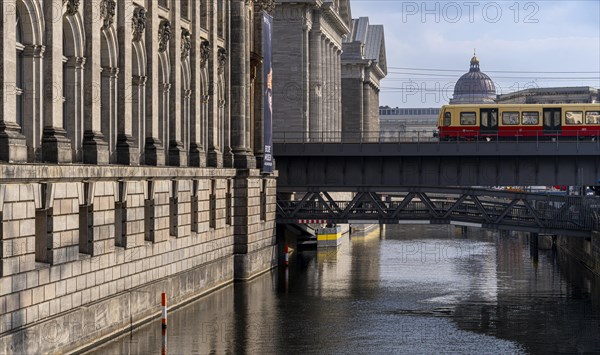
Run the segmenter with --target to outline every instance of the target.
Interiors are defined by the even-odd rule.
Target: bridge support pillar
[[[461,226],[460,228],[461,232],[461,236],[465,237],[466,236],[468,235],[468,227],[464,226]]]
[[[538,233],[530,233],[529,239],[530,245],[530,256],[534,262],[537,262],[539,258],[539,237]]]

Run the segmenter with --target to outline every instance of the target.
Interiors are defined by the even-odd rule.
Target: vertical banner
[[[262,170],[263,173],[273,173],[272,130],[272,100],[273,96],[272,73],[272,35],[273,19],[266,11],[262,11],[263,23],[263,30],[262,34],[263,46],[262,50],[263,60],[264,105],[263,114],[264,140],[264,156]]]

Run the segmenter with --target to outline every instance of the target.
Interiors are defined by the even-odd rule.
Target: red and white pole
[[[162,328],[165,329],[167,328],[167,306],[166,293],[162,293],[161,297],[162,299]]]
[[[285,254],[285,266],[288,267],[289,265],[289,247],[286,243]]]

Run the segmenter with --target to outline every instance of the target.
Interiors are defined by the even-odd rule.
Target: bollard
[[[167,310],[166,293],[162,293],[161,297],[162,299],[162,329],[166,329],[167,327]]]
[[[289,247],[286,243],[285,254],[285,266],[288,267],[289,265]]]

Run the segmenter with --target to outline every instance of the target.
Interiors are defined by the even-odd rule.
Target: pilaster
[[[248,139],[249,129],[249,109],[250,73],[248,67],[250,63],[250,55],[248,25],[248,10],[245,0],[234,0],[231,4],[231,24],[232,30],[230,34],[231,57],[236,59],[231,62],[231,127],[230,131],[231,143],[231,147],[233,155],[233,167],[241,169],[247,169],[255,167],[256,163],[252,153],[249,150],[249,143]]]
[[[65,128],[63,125],[63,103],[62,99],[63,95],[63,21],[46,21],[45,25],[45,41],[46,49],[44,53],[44,78],[45,82],[44,99],[44,126],[42,138],[42,160],[46,162],[55,163],[70,163],[72,159],[71,143],[67,136]],[[52,13],[53,9],[58,5],[62,7],[62,0],[51,0],[44,3],[44,10],[48,13]]]
[[[168,151],[169,157],[168,162],[170,166],[187,166],[187,153],[183,143],[184,141],[182,132],[183,116],[182,112],[184,108],[181,104],[183,95],[181,81],[182,83],[182,67],[181,48],[182,38],[180,14],[181,1],[170,1],[170,8],[172,35],[169,43],[170,73],[170,79],[171,89],[169,93],[170,97],[169,114],[169,147]]]
[[[139,165],[139,148],[133,136],[133,105],[139,105],[139,85],[134,86],[133,79],[133,65],[132,61],[133,55],[133,43],[134,32],[140,27],[133,27],[132,20],[134,16],[134,6],[132,0],[119,0],[117,3],[117,19],[119,50],[119,62],[120,74],[118,78],[118,95],[124,100],[119,100],[117,108],[118,117],[117,121],[116,154],[116,163],[124,165]],[[138,96],[134,98],[134,91]],[[138,30],[136,33],[143,35]]]
[[[109,161],[109,146],[104,140],[104,136],[102,132],[102,119],[101,114],[102,94],[102,65],[101,60],[102,56],[101,49],[101,21],[98,21],[100,15],[99,13],[100,1],[83,1],[84,12],[90,16],[84,16],[84,23],[86,39],[86,46],[85,50],[86,64],[84,72],[84,81],[90,85],[84,92],[84,127],[83,150],[83,162],[87,164],[107,164]]]
[[[310,39],[309,43],[310,49],[310,70],[309,74],[310,80],[310,100],[309,127],[310,137],[311,141],[318,141],[320,137],[319,131],[323,130],[321,122],[323,102],[322,61],[323,46],[322,33],[319,31],[314,29],[310,31]]]
[[[146,0],[147,15],[145,34],[145,44],[147,56],[147,70],[145,92],[145,129],[144,154],[144,163],[147,165],[159,166],[165,164],[165,155],[162,141],[159,137],[159,95],[161,95],[159,88],[160,74],[158,70],[158,62],[159,44],[158,37],[160,22],[158,15],[158,1],[152,0]]]

